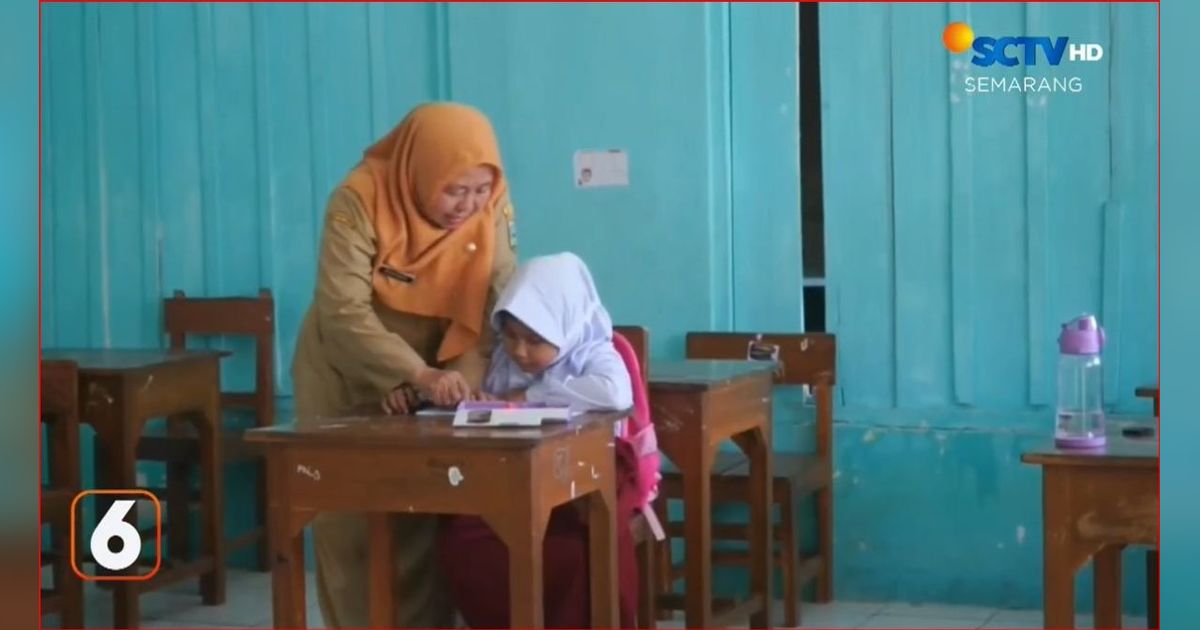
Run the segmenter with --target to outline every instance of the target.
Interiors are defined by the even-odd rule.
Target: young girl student
[[[484,397],[571,406],[575,411],[630,409],[634,399],[630,371],[614,346],[611,318],[601,303],[590,272],[582,260],[574,254],[566,253],[532,259],[518,269],[493,309],[492,324],[500,337],[484,382]],[[509,628],[508,549],[481,518],[458,516],[444,518],[438,540],[438,555],[452,600],[471,628]],[[590,628],[587,525],[570,504],[552,511],[544,542],[544,576],[545,628]],[[637,604],[637,569],[632,538],[628,526],[635,504],[629,497],[638,493],[638,459],[628,441],[617,440],[618,546],[621,627],[632,628]]]

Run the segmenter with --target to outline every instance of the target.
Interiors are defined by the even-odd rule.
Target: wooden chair
[[[784,602],[784,626],[795,627],[800,623],[799,594],[804,585],[815,579],[817,602],[829,602],[833,594],[832,495],[832,390],[836,382],[836,345],[834,336],[826,334],[784,334],[706,333],[692,332],[686,336],[686,358],[705,360],[747,360],[750,342],[756,341],[769,347],[777,347],[779,366],[775,380],[777,384],[809,386],[816,403],[816,449],[814,453],[779,453],[775,455],[772,492],[773,502],[780,510],[780,518],[773,530],[777,546],[773,561],[781,571]],[[712,481],[713,504],[744,503],[749,476],[749,464],[742,453],[719,452],[716,456]],[[815,494],[818,546],[815,553],[801,554],[798,547],[795,516],[796,505],[809,494]],[[745,526],[713,524],[713,540],[748,542],[748,530]],[[663,500],[683,500],[683,480],[677,471],[665,471],[662,494]],[[747,551],[723,551],[713,553],[713,565],[749,566],[749,556]],[[672,565],[669,545],[664,547],[670,583],[685,577],[685,567]],[[682,521],[667,524],[668,537],[682,537],[684,530]]]
[[[1146,562],[1147,588],[1147,624],[1150,629],[1157,629],[1159,625],[1159,554],[1158,549],[1147,551]],[[1160,421],[1159,406],[1159,386],[1155,385],[1140,386],[1135,391],[1135,396],[1152,399],[1153,413],[1156,421]]]
[[[44,446],[49,466],[49,481],[41,487],[41,522],[50,525],[52,548],[42,554],[41,565],[52,567],[52,588],[41,590],[42,615],[60,613],[62,628],[82,628],[84,624],[83,583],[71,567],[70,554],[72,548],[70,521],[72,503],[81,486],[79,432],[80,434],[78,371],[75,363],[67,361],[42,361],[40,368],[41,389],[40,394],[41,422],[46,428],[48,438]]]
[[[639,570],[639,586],[641,590],[639,601],[637,627],[644,629],[656,628],[658,618],[657,601],[661,579],[657,571],[656,552],[659,545],[643,515],[639,512],[631,524],[634,542],[637,547]],[[648,340],[648,332],[645,328],[636,326],[614,326],[614,332],[624,337],[635,350],[642,373],[643,385],[645,387],[649,369]]]
[[[275,410],[274,371],[275,330],[273,297],[268,289],[261,289],[257,297],[193,298],[179,291],[164,301],[164,328],[169,336],[171,349],[185,349],[188,336],[235,336],[252,337],[255,341],[255,388],[249,392],[223,392],[221,402],[223,411],[240,414],[249,412],[253,417],[253,427],[229,427],[225,433],[220,450],[223,465],[257,459],[258,465],[256,524],[254,528],[230,540],[227,545],[227,554],[257,544],[258,568],[266,571],[270,566],[266,522],[267,504],[265,471],[260,453],[243,440],[244,429],[274,425]],[[150,489],[166,504],[167,516],[164,532],[174,555],[190,558],[189,510],[198,504],[198,495],[192,491],[188,475],[199,467],[199,452],[194,438],[188,435],[180,422],[169,420],[167,438],[143,438],[139,448],[139,459],[167,462],[167,487]]]

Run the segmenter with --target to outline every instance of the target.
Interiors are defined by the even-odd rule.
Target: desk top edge
[[[1109,436],[1105,449],[1094,451],[1059,449],[1050,444],[1023,452],[1020,459],[1023,463],[1043,466],[1146,468],[1158,469],[1160,457],[1157,438],[1147,438],[1137,439],[1120,436]]]
[[[531,448],[543,443],[602,428],[610,434],[613,423],[628,416],[628,411],[588,413],[567,423],[528,428],[507,427],[494,429],[453,427],[451,419],[447,417],[394,416],[360,414],[340,416],[318,417],[249,430],[244,434],[246,441],[267,445],[308,445],[319,443],[334,446],[362,446],[402,448],[412,445],[426,447],[447,446],[520,450]]]
[[[170,364],[218,359],[231,355],[229,351],[200,349],[175,350],[168,348],[113,349],[93,348],[41,348],[41,361],[72,361],[76,363],[80,371],[96,373],[115,373],[136,372]]]
[[[747,360],[727,360],[689,359],[670,361],[650,361],[648,377],[648,384],[651,389],[690,390],[708,390],[751,378],[773,379],[775,366],[773,363]]]

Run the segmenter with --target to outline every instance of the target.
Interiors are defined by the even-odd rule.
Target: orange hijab
[[[482,330],[493,262],[495,219],[499,201],[506,199],[506,188],[497,140],[489,120],[478,110],[449,102],[417,106],[392,132],[365,151],[363,160],[341,184],[357,195],[374,226],[378,244],[372,280],[376,300],[395,311],[448,319],[451,323],[440,344],[437,359],[441,363],[465,353],[477,343]],[[473,166],[488,165],[497,173],[492,196],[486,205],[454,230],[440,229],[425,218],[418,209],[430,206],[446,185]]]

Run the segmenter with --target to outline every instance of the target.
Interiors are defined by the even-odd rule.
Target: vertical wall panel
[[[1106,275],[1103,289],[1106,314],[1119,310],[1120,326],[1110,341],[1110,347],[1120,359],[1107,364],[1106,383],[1112,383],[1122,401],[1132,388],[1157,380],[1157,353],[1144,350],[1158,346],[1158,297],[1156,244],[1158,239],[1157,184],[1158,116],[1156,99],[1150,98],[1159,88],[1157,74],[1146,71],[1158,63],[1157,39],[1148,35],[1157,29],[1157,11],[1117,3],[1110,7],[1111,42],[1109,49],[1111,68],[1111,202],[1117,212],[1117,221],[1106,225],[1113,247],[1106,251]],[[1118,250],[1120,255],[1109,259],[1108,252]],[[1113,285],[1119,283],[1119,293]]]
[[[914,33],[936,32],[946,24],[946,8],[938,4],[923,4],[892,13],[890,50],[892,57],[893,87],[891,103],[894,214],[896,363],[905,367],[895,372],[897,405],[908,407],[938,406],[949,400],[952,385],[950,296],[945,288],[950,277],[950,220],[949,207],[950,169],[948,116],[951,106],[945,71],[945,53],[940,48],[910,45]]]
[[[975,284],[970,277],[970,270],[974,268],[975,197],[973,183],[973,172],[976,159],[973,140],[974,100],[957,95],[957,99],[953,99],[949,117],[951,177],[950,200],[950,237],[951,241],[950,284],[952,327],[952,363],[954,375],[954,398],[949,403],[971,405],[975,399]],[[950,60],[950,91],[959,87],[969,73],[968,61],[960,56]],[[973,22],[972,6],[966,3],[950,3],[948,21]]]
[[[313,182],[313,135],[307,59],[309,54],[305,10],[271,4],[254,6],[260,15],[262,38],[256,62],[262,67],[262,80],[257,87],[263,115],[259,132],[265,135],[263,148],[271,168],[263,174],[259,185],[265,188],[266,204],[259,209],[270,218],[270,239],[274,250],[269,285],[276,299],[277,375],[281,391],[289,393],[291,347],[312,294],[316,255],[314,246],[318,238],[324,191],[316,191]]]
[[[147,4],[136,7],[136,32],[138,92],[139,145],[141,218],[140,239],[141,267],[140,271],[141,287],[139,306],[143,317],[138,345],[153,347],[160,341],[162,316],[159,299],[162,294],[161,261],[162,232],[161,225],[161,157],[159,153],[159,129],[162,118],[159,109],[159,90],[157,45],[159,34],[156,27],[156,6]]]
[[[1045,323],[1049,318],[1049,262],[1050,258],[1049,227],[1050,199],[1049,158],[1050,125],[1047,106],[1039,95],[1031,95],[1025,98],[1026,184],[1026,305],[1027,341],[1029,348],[1028,377],[1029,404],[1046,405],[1053,403],[1054,384],[1055,330],[1047,330]],[[1047,27],[1046,4],[1030,4],[1025,7],[1025,33],[1045,33]],[[1048,76],[1047,66],[1024,66],[1024,76],[1039,78]]]
[[[200,115],[200,85],[197,53],[202,44],[196,37],[196,7],[181,4],[157,5],[158,41],[171,43],[157,49],[157,78],[160,119],[159,131],[161,247],[158,253],[163,293],[168,296],[175,289],[198,295],[206,294],[205,276],[206,258],[204,244],[205,226],[204,201],[207,190],[203,180]]]
[[[140,138],[135,6],[124,4],[97,13],[97,79],[95,92],[97,109],[94,113],[97,125],[95,156],[97,171],[97,200],[100,245],[103,257],[110,262],[101,269],[102,304],[105,340],[115,346],[138,346],[144,328],[141,292],[143,260],[141,243]]]
[[[800,171],[798,44],[799,15],[796,4],[743,3],[730,6],[730,65],[729,78],[731,133],[730,158],[733,226],[732,235],[734,328],[741,330],[774,331],[796,331],[804,329],[800,196],[797,175]],[[764,250],[773,253],[769,260],[763,259]]]
[[[974,351],[970,363],[976,405],[1023,408],[1028,398],[1023,376],[1027,366],[1026,326],[1025,215],[1025,174],[1020,165],[1025,159],[1024,134],[1018,132],[1024,127],[1024,96],[1018,93],[964,95],[974,103],[968,119],[973,158],[971,165],[971,229],[963,246],[971,250],[969,264],[954,269],[969,286]],[[1024,31],[1024,6],[1019,4],[983,4],[972,7],[972,21],[979,34],[994,33],[999,36]],[[976,76],[1020,77],[1021,68],[976,69],[972,64],[970,73]],[[957,56],[964,61],[970,53]]]
[[[835,7],[822,6],[820,16],[822,26],[821,57],[824,68],[836,62],[837,72],[822,70],[823,145],[827,273],[837,305],[836,332],[839,336],[839,378],[847,404],[889,407],[894,401],[894,326],[892,164],[892,79],[890,7],[859,4]],[[845,142],[834,140],[844,133],[864,141]],[[852,37],[830,36],[826,33],[854,33]]]
[[[83,149],[81,157],[84,165],[83,173],[84,199],[82,218],[86,227],[84,237],[86,261],[103,261],[103,264],[80,266],[86,277],[89,343],[111,345],[110,278],[110,265],[108,249],[108,216],[110,205],[105,197],[107,173],[99,157],[104,141],[104,133],[101,123],[103,79],[100,74],[101,68],[99,37],[100,24],[99,7],[85,5],[83,11],[83,66],[86,70],[83,82]]]

